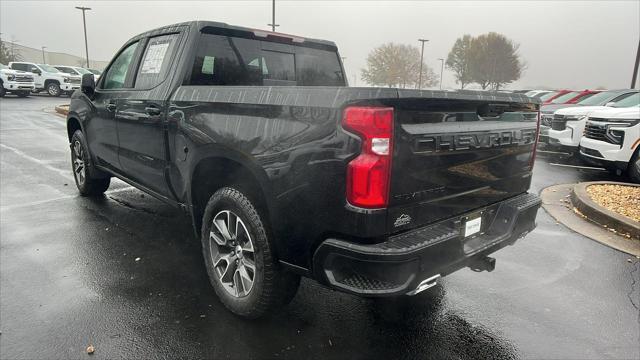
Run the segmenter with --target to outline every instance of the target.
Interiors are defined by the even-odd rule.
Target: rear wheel
[[[627,170],[629,178],[634,182],[640,184],[640,150],[636,150],[635,154],[632,157]]]
[[[61,93],[61,90],[59,84],[54,82],[50,82],[47,86],[47,93],[51,96],[55,97],[59,97]]]
[[[250,199],[239,190],[229,187],[225,187],[213,193],[206,207],[203,221],[201,238],[205,263],[211,284],[222,303],[235,314],[248,318],[256,318],[289,302],[296,293],[299,283],[299,276],[278,269],[268,237],[268,232],[258,211]]]
[[[97,172],[93,170],[90,157],[83,134],[79,129],[73,135],[71,141],[71,157],[75,183],[79,191],[82,196],[94,196],[103,194],[108,188],[110,184],[110,177],[97,177],[93,174]]]

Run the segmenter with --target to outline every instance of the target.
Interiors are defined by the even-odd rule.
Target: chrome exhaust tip
[[[415,295],[432,287],[436,285],[437,285],[437,280],[442,276],[439,274],[437,274],[420,282],[417,287],[413,290],[407,293],[407,295],[411,296]]]

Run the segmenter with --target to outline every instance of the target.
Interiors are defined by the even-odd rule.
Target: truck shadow
[[[86,268],[78,274],[103,300],[96,316],[115,324],[107,326],[112,332],[96,336],[96,344],[110,357],[117,356],[155,358],[177,357],[284,358],[420,358],[515,358],[518,353],[511,343],[480,324],[472,324],[458,310],[447,307],[445,286],[439,285],[413,298],[371,300],[335,292],[305,278],[293,302],[277,312],[257,321],[243,320],[228,312],[217,299],[207,277],[198,240],[193,235],[189,219],[178,211],[133,190],[93,200],[80,199],[87,215],[78,219],[101,224],[87,229],[90,242],[77,244],[76,250],[87,259]]]

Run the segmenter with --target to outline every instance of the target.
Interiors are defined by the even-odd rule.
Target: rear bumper
[[[421,228],[390,237],[386,242],[369,245],[357,244],[338,239],[327,239],[319,246],[314,255],[314,271],[316,278],[337,290],[364,296],[391,296],[414,293],[422,289],[434,280],[465,267],[481,269],[486,256],[516,241],[534,229],[536,214],[541,202],[537,195],[526,193],[501,202]],[[465,219],[472,219],[479,216],[483,219],[480,233],[464,238],[463,233]]]

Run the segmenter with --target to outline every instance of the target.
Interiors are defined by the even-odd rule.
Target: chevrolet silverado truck
[[[435,285],[438,279],[459,269],[493,270],[496,260],[487,256],[533,231],[540,198],[528,192],[532,176],[539,120],[539,101],[521,94],[348,87],[336,45],[332,42],[239,27],[215,22],[196,21],[163,27],[131,38],[118,52],[96,84],[92,75],[83,75],[81,90],[72,95],[67,123],[73,173],[81,196],[102,195],[114,176],[190,214],[195,234],[200,240],[210,283],[223,304],[234,313],[252,319],[292,300],[302,276],[309,277],[333,289],[362,296],[383,297],[414,295]]]
[[[35,88],[33,92],[37,93],[45,90],[50,96],[57,97],[63,94],[70,94],[74,91],[80,88],[81,76],[66,74],[51,66],[46,64],[39,64],[27,62],[10,62],[9,65],[12,69],[29,72],[33,73],[34,77]]]
[[[34,81],[33,74],[26,72],[13,70],[4,64],[0,64],[0,97],[4,97],[8,93],[16,94],[19,97],[27,97],[34,88]]]

